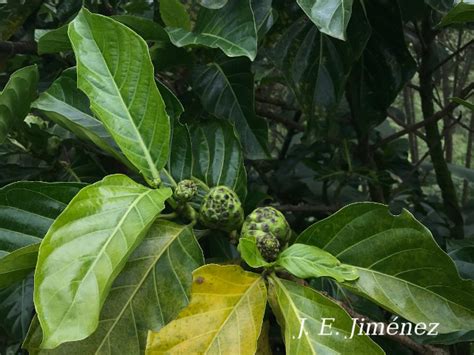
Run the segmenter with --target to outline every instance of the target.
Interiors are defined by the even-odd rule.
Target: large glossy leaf
[[[320,31],[331,36],[342,40],[346,40],[346,30],[351,16],[353,0],[297,0],[297,2],[309,18],[314,22]]]
[[[0,329],[8,336],[11,341],[22,341],[26,334],[34,312],[33,297],[33,276],[31,273],[29,276],[6,288],[0,289]]]
[[[356,336],[350,339],[353,326],[353,321],[347,313],[338,305],[310,288],[301,286],[293,282],[282,280],[273,275],[269,279],[269,302],[276,316],[283,333],[287,354],[333,354],[384,354],[381,348],[366,335]],[[354,325],[357,334],[359,327]],[[303,318],[304,323],[302,328]]]
[[[246,56],[251,60],[255,59],[257,52],[257,30],[250,0],[228,0],[227,4],[219,9],[213,10],[203,7],[199,10],[197,21],[194,28],[191,32],[185,29],[176,26],[167,28],[168,33],[173,44],[179,47],[191,45],[202,45],[213,48],[220,48],[227,56],[231,57]]]
[[[403,29],[403,24],[398,3],[391,1],[371,1],[366,3],[367,14],[372,28],[372,34],[362,57],[352,70],[348,88],[348,97],[353,117],[361,132],[366,132],[380,123],[386,118],[386,111],[395,99],[402,88],[415,72],[416,66],[406,44]],[[386,16],[379,16],[382,12]]]
[[[152,65],[146,42],[139,36],[125,26],[107,17],[92,14],[84,8],[69,26],[68,33],[76,55],[78,76],[78,86],[90,99],[92,111],[99,117],[127,158],[136,166],[152,185],[157,185],[160,180],[159,171],[166,163],[169,153],[170,125],[163,100],[155,84]]]
[[[84,93],[77,89],[76,76],[75,69],[67,70],[52,84],[50,88],[41,94],[37,100],[31,106],[41,111],[54,122],[69,130],[75,134],[80,138],[92,142],[106,152],[128,165],[130,164],[120,151],[117,145],[103,125],[100,121],[93,117],[89,109],[89,101],[87,97]]]
[[[397,216],[391,214],[385,205],[373,203],[355,203],[344,208],[330,217],[311,226],[298,237],[297,242],[314,245],[327,251],[337,257],[340,261],[354,266],[358,270],[359,280],[342,285],[415,323],[422,322],[440,322],[439,331],[443,333],[461,330],[468,330],[474,328],[474,300],[471,296],[474,292],[474,282],[460,279],[453,261],[438,246],[429,231],[406,210]]]
[[[283,267],[292,274],[300,278],[331,277],[340,282],[356,280],[359,277],[357,272],[352,266],[341,264],[339,260],[327,252],[313,246],[296,243],[281,252],[276,261],[276,264]]]
[[[38,70],[36,65],[35,65],[22,68],[13,73],[6,85],[0,93],[0,144],[4,142],[8,133],[12,127],[24,120],[30,109],[30,106],[36,95],[38,80]]]
[[[0,191],[0,251],[12,252],[16,249],[32,244],[39,243],[46,233],[56,217],[62,212],[69,202],[77,193],[85,185],[76,183],[54,183],[32,182],[17,182],[4,187]]]
[[[43,336],[37,320],[33,324],[24,345],[30,354],[110,354],[121,353],[129,355],[138,355],[144,353],[148,329],[158,330],[177,316],[180,310],[187,305],[192,281],[192,271],[204,263],[201,250],[190,228],[166,221],[158,220],[151,227],[142,243],[129,258],[124,268],[115,281],[107,298],[100,319],[98,329],[89,337],[79,342],[66,343],[53,350],[41,350],[39,347]]]
[[[171,196],[171,189],[149,189],[136,183],[124,175],[112,175],[81,190],[51,226],[41,245],[35,275],[35,305],[44,334],[41,347],[48,349],[53,348],[65,342],[84,339],[95,331],[98,325],[100,312],[112,283],[123,267],[128,257],[139,244],[151,224],[164,207],[165,200]]]
[[[207,111],[218,118],[228,120],[233,123],[238,134],[247,158],[253,159],[263,159],[268,157],[267,148],[268,135],[266,122],[255,115],[254,104],[254,95],[253,76],[250,70],[250,63],[244,58],[239,59],[228,59],[218,63],[212,63],[206,66],[197,67],[194,71],[193,76],[193,88],[199,96],[202,104]]]
[[[254,354],[257,348],[257,341],[261,330],[267,297],[266,287],[262,278],[258,275],[243,271],[240,267],[235,265],[222,266],[210,264],[197,269],[193,274],[193,282],[190,305],[180,313],[177,319],[173,321],[159,331],[149,333],[146,354],[172,353],[195,354],[199,353],[220,354]]]
[[[304,17],[292,24],[286,31],[273,50],[271,57],[276,66],[283,74],[287,82],[291,87],[302,110],[309,119],[309,125],[314,132],[317,120],[329,119],[338,107],[340,101],[344,95],[345,86],[353,65],[361,55],[370,35],[370,27],[358,2],[354,9],[353,20],[349,27],[347,42],[343,42],[329,37],[320,32],[317,28]]]

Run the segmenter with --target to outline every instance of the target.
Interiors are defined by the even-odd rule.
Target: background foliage
[[[106,351],[104,345],[124,337],[134,310],[141,314],[149,292],[162,307],[161,317],[141,319],[135,333],[136,345],[118,341],[109,351],[144,351],[147,329],[160,329],[178,316],[178,311],[187,304],[191,280],[181,275],[168,279],[156,278],[155,269],[173,269],[179,260],[181,270],[189,274],[205,262],[231,262],[239,257],[236,249],[220,234],[209,236],[174,222],[161,221],[148,231],[151,222],[165,207],[164,200],[172,194],[166,186],[151,192],[140,184],[172,186],[191,175],[209,186],[225,185],[235,189],[248,213],[261,204],[272,204],[285,213],[294,231],[293,240],[320,248],[357,268],[360,278],[348,291],[332,281],[311,280],[309,285],[375,320],[390,321],[395,313],[414,321],[433,321],[420,303],[404,310],[398,306],[415,293],[417,300],[433,296],[433,304],[441,305],[435,318],[450,310],[472,309],[472,281],[459,280],[455,266],[464,279],[474,280],[474,171],[471,167],[474,139],[473,2],[445,0],[335,0],[321,1],[251,0],[189,1],[167,0],[0,0],[0,265],[0,353],[15,353],[28,333],[28,352],[39,352],[43,333],[33,308],[33,271],[41,238],[45,249],[56,242],[52,236],[69,213],[65,206],[83,203],[73,218],[87,218],[88,224],[101,223],[105,212],[113,225],[118,219],[135,228],[93,237],[118,241],[123,236],[130,243],[112,263],[125,267],[118,277],[101,264],[88,270],[109,278],[95,296],[98,318],[83,320],[96,330],[88,341],[78,332],[75,345],[61,344],[62,353]],[[304,311],[304,304],[291,307],[290,297],[303,296],[315,304],[330,305],[320,294],[275,277],[269,277],[268,299],[275,316],[263,325],[275,354],[284,350],[276,320],[297,326],[297,314]],[[467,354],[474,337],[472,318],[460,316],[445,324],[445,333],[436,337],[419,337],[407,345],[383,338],[374,339],[386,353],[411,353],[430,343],[454,354]],[[406,275],[391,262],[379,262],[393,253],[402,253],[423,271]],[[248,277],[247,289],[234,291],[251,295],[264,306],[267,295],[260,278]],[[388,204],[396,216],[388,215],[376,205],[355,204],[355,209],[338,212],[337,222],[326,227],[331,218],[314,225],[348,204],[368,201]],[[89,191],[115,200],[96,211],[86,203]],[[287,270],[302,278],[328,276],[327,269],[298,274],[299,265],[284,264]],[[358,223],[371,224],[378,243],[369,242],[366,232],[357,233]],[[353,346],[379,353],[380,347],[365,339]],[[389,296],[372,291],[376,282],[393,291]],[[209,276],[212,265],[195,270],[194,278]],[[177,304],[169,305],[169,296],[156,282],[171,289]],[[201,185],[193,207],[198,206],[207,189]],[[53,266],[39,262],[37,272],[62,265],[60,260]],[[121,303],[121,289],[127,285],[128,301]],[[264,318],[259,305],[252,304],[256,318]],[[431,241],[430,231],[440,248],[447,252],[455,264]],[[357,232],[347,236],[343,226],[349,225]],[[316,251],[306,262],[326,256]],[[151,344],[173,330],[167,327]],[[440,281],[451,290],[436,290]],[[244,272],[230,268],[232,275],[242,276]],[[409,254],[418,246],[425,254]],[[317,346],[308,338],[307,351]],[[284,333],[287,349],[292,340]],[[132,199],[136,210],[126,208]],[[42,307],[39,290],[36,307]],[[69,329],[62,325],[48,331]],[[391,245],[398,237],[405,242]],[[290,309],[286,315],[277,309]]]

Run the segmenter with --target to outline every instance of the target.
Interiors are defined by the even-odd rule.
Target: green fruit
[[[262,256],[266,261],[271,262],[275,261],[280,251],[280,243],[276,237],[269,233],[261,232],[256,232],[257,236],[256,237],[256,242],[257,248]]]
[[[197,193],[198,188],[196,183],[194,181],[187,179],[188,180],[183,180],[178,183],[175,189],[174,194],[175,198],[179,201],[182,202],[186,202],[191,200]]]
[[[291,229],[284,215],[279,211],[272,207],[262,207],[256,209],[248,215],[242,227],[241,235],[244,236],[248,235],[250,231],[260,231],[271,234],[277,238],[281,245],[285,245],[288,241],[291,235]]]
[[[211,188],[208,194],[204,197],[200,211],[200,219],[201,223],[209,228],[223,230],[229,232],[240,228],[244,218],[244,213],[239,199],[235,192],[225,186],[216,186],[218,187]]]

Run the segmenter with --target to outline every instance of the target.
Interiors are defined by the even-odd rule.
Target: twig
[[[454,57],[474,43],[474,39],[473,39],[448,56],[434,67],[429,71],[429,75],[433,73],[448,62]]]
[[[388,110],[387,111],[387,116],[393,120],[396,124],[405,129],[408,127],[406,124],[393,114],[390,109]],[[421,132],[415,131],[414,130],[414,134],[418,136],[421,139],[425,141],[426,141],[426,137]]]
[[[404,129],[381,140],[374,144],[373,149],[376,149],[401,137],[408,133],[413,132],[423,127],[427,124],[433,123],[438,121],[443,118],[450,113],[459,106],[459,103],[452,101],[443,109],[437,112],[432,116],[427,119],[412,125]],[[459,96],[463,98],[467,97],[474,88],[474,83],[472,83],[462,90]]]
[[[257,101],[256,106],[256,111],[258,115],[265,117],[274,121],[282,124],[287,127],[295,130],[300,132],[304,132],[305,130],[304,126],[301,124],[280,115],[273,110],[272,110],[265,106],[265,104],[259,103]]]

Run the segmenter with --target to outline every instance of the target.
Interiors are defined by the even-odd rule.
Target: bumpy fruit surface
[[[275,261],[280,251],[280,244],[277,238],[270,233],[260,232],[255,232],[256,236],[256,242],[257,248],[262,256],[265,260],[270,262]]]
[[[175,198],[180,201],[185,202],[190,201],[196,194],[198,189],[196,184],[194,181],[190,180],[186,179],[188,180],[183,180],[178,183],[175,189],[174,194]]]
[[[200,219],[201,223],[210,228],[223,230],[229,232],[240,228],[244,218],[244,213],[239,199],[235,192],[225,186],[218,186],[211,189],[208,194],[204,197],[200,211]]]
[[[250,231],[260,231],[271,234],[277,238],[281,245],[285,245],[288,241],[291,235],[291,229],[284,215],[279,211],[272,207],[262,207],[256,209],[247,216],[243,225],[241,235],[243,236],[248,235]]]

